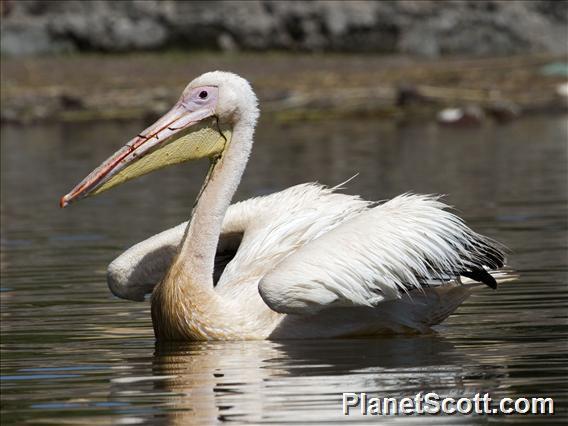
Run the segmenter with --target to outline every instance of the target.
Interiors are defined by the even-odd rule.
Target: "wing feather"
[[[219,291],[228,291],[232,283],[238,288],[243,280],[254,281],[253,288],[255,292],[259,279],[274,265],[293,251],[368,207],[369,203],[357,197],[334,193],[337,188],[328,188],[318,184],[307,183],[294,186],[280,192],[239,202],[230,206],[225,217],[215,260],[214,280]],[[186,222],[151,237],[129,248],[110,264],[107,273],[108,286],[116,296],[127,299],[141,301],[164,276],[175,256],[187,224]]]
[[[437,196],[405,194],[363,212],[301,248],[285,259],[270,272],[264,276],[259,285],[259,292],[266,303],[275,311],[285,313],[314,313],[331,306],[375,306],[382,302],[398,299],[412,290],[420,290],[426,285],[442,284],[451,281],[455,282],[464,272],[471,277],[483,277],[481,270],[502,267],[504,258],[501,248],[494,242],[476,233],[466,226],[462,220],[448,211],[448,207]]]

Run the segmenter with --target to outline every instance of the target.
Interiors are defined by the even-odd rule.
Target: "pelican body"
[[[201,75],[188,85],[173,108],[105,161],[60,201],[62,207],[81,198],[98,194],[129,180],[169,165],[206,158],[210,161],[209,170],[193,208],[190,220],[133,246],[111,263],[108,270],[108,286],[117,297],[143,301],[145,294],[151,293],[151,308],[154,331],[157,340],[220,340],[322,338],[372,335],[388,332],[424,332],[445,319],[482,283],[496,289],[498,283],[515,277],[505,266],[501,245],[472,231],[435,196],[405,194],[383,203],[374,203],[316,184],[301,184],[280,192],[230,205],[251,152],[255,127],[259,113],[256,96],[246,80],[232,73],[216,71]]]

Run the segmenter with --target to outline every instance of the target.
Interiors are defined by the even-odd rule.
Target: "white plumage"
[[[443,276],[454,279],[472,265],[483,264],[483,254],[475,250],[476,241],[480,239],[455,216],[444,210],[446,206],[433,197],[413,195],[402,195],[390,201],[364,211],[292,254],[264,277],[260,284],[261,294],[270,307],[279,312],[290,313],[316,312],[331,306],[376,306],[382,302],[398,299],[410,291],[422,288],[423,282],[433,282]]]
[[[326,188],[317,184],[300,184],[280,192],[235,203],[229,207],[224,218],[218,248],[218,258],[228,244],[236,251],[216,284],[217,291],[229,294],[243,292],[243,287],[238,285],[242,280],[254,277],[258,280],[283,259],[304,245],[334,228],[346,220],[354,217],[369,207],[370,203],[355,196],[335,193],[336,188]],[[173,259],[182,238],[188,222],[183,223],[154,236],[134,246],[126,251],[109,266],[108,275],[109,286],[112,292],[119,297],[134,300],[142,300],[162,278]],[[234,244],[229,243],[231,234],[236,236]]]
[[[101,165],[61,201],[62,207],[76,199],[106,190],[136,176],[173,163],[207,157],[211,159],[210,170],[194,208],[191,220],[135,245],[110,264],[107,280],[113,293],[126,299],[143,300],[145,294],[152,292],[152,317],[157,338],[166,340],[336,337],[375,334],[387,331],[424,331],[446,318],[468,297],[471,288],[482,282],[491,287],[515,277],[504,265],[504,256],[498,244],[472,231],[435,196],[404,194],[384,203],[373,203],[315,184],[298,185],[277,193],[229,205],[249,156],[258,112],[256,97],[247,81],[231,73],[215,72],[205,74],[190,83],[172,110]],[[212,117],[212,121],[192,132],[192,126]]]
[[[218,252],[220,258],[227,245],[235,251],[214,289],[235,304],[258,310],[268,307],[277,312],[291,315],[285,322],[291,323],[285,332],[279,327],[273,337],[332,337],[343,334],[351,335],[393,331],[424,331],[444,320],[470,295],[470,290],[481,283],[460,276],[459,271],[483,259],[483,254],[475,250],[477,240],[492,246],[490,241],[472,231],[435,196],[405,194],[380,204],[363,200],[359,197],[336,193],[337,188],[327,188],[317,184],[301,184],[271,195],[249,199],[230,206],[224,219]],[[187,226],[185,222],[132,247],[110,264],[108,274],[109,286],[116,296],[133,300],[142,300],[163,277],[173,259]],[[501,268],[491,272],[502,283],[515,277],[511,271]],[[229,235],[241,235],[243,240],[227,244]],[[358,306],[376,309],[332,309]],[[324,315],[313,315],[325,309]],[[304,322],[307,314],[311,322]]]

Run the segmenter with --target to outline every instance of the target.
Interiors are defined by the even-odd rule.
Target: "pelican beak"
[[[60,206],[65,207],[70,203],[82,198],[98,194],[127,181],[167,166],[183,162],[207,157],[211,158],[221,154],[230,138],[230,131],[221,129],[214,114],[213,110],[209,107],[188,109],[182,98],[175,106],[156,122],[135,137],[93,171],[82,181],[66,195],[60,199]]]

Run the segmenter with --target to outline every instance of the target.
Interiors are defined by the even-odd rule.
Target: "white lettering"
[[[457,406],[457,411],[461,414],[471,414],[473,410],[473,405],[471,399],[467,398],[461,398],[457,400],[456,408]]]
[[[424,398],[421,391],[415,396],[414,400],[415,404],[415,413],[418,414],[424,414],[424,410],[423,406]]]
[[[530,411],[531,407],[530,406],[530,401],[526,398],[520,398],[516,400],[514,404],[515,412],[521,414],[525,414]],[[525,405],[522,408],[521,405]]]
[[[371,415],[376,415],[381,414],[381,402],[380,398],[379,398],[374,397],[369,399],[368,404],[367,413]]]
[[[452,406],[455,405],[455,399],[450,397],[442,399],[441,409],[443,413],[448,414],[453,414],[456,412],[456,408]]]
[[[413,399],[409,398],[402,398],[400,401],[399,405],[400,413],[403,414],[411,414],[413,413],[414,403]]]
[[[349,409],[352,407],[356,407],[359,403],[359,398],[357,394],[353,393],[343,393],[343,414],[345,415],[349,415]]]
[[[483,394],[477,393],[470,397],[455,398],[451,397],[441,397],[435,392],[424,393],[420,392],[412,397],[372,397],[364,392],[357,393],[345,391],[342,395],[342,406],[344,415],[352,414],[351,408],[360,407],[359,413],[364,416],[370,415],[374,416],[381,415],[444,414],[451,415],[456,413],[469,415],[474,413],[484,415],[507,414],[554,414],[554,399],[546,397],[521,397],[513,399],[508,397],[502,398],[492,405],[492,399],[488,393]]]
[[[532,398],[532,414],[554,414],[554,402],[552,398],[538,398],[534,397],[536,398]],[[537,406],[538,403],[538,408]]]
[[[431,414],[437,414],[440,412],[441,408],[439,401],[440,397],[435,393],[426,393],[424,400],[425,398],[425,409],[426,413]]]
[[[384,398],[383,402],[383,406],[382,413],[385,414],[389,415],[398,414],[398,406],[397,399],[395,398]]]
[[[500,411],[505,414],[510,414],[513,412],[513,408],[510,407],[510,406],[513,401],[511,398],[505,397],[507,398],[503,398],[500,402]]]

